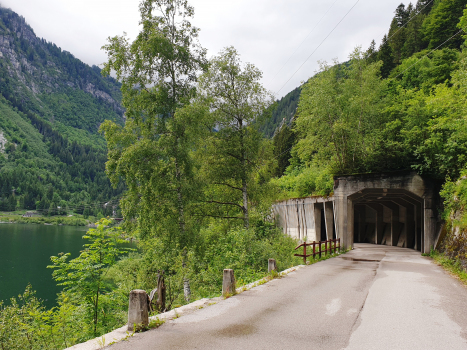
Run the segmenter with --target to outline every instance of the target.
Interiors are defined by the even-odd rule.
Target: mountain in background
[[[123,189],[112,189],[105,173],[106,150],[104,138],[97,133],[100,124],[107,119],[124,124],[124,111],[121,106],[120,84],[114,79],[102,77],[97,66],[89,66],[54,44],[36,36],[32,28],[26,23],[25,19],[9,9],[0,8],[0,211],[10,211],[18,208],[42,210],[47,213],[64,213],[71,210],[81,213],[90,214],[105,213],[105,208],[99,205],[119,195]]]

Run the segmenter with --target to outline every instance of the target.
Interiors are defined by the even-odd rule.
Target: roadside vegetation
[[[467,284],[467,175],[467,171],[463,170],[458,179],[454,181],[447,181],[445,184],[441,193],[444,199],[444,209],[443,218],[445,222],[445,229],[442,233],[441,242],[439,249],[431,251],[430,256],[439,264],[462,281],[465,284]]]

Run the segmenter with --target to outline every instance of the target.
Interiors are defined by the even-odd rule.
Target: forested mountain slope
[[[276,105],[272,112],[272,116],[260,123],[259,130],[266,136],[270,138],[274,136],[275,132],[284,124],[290,124],[292,119],[295,115],[299,100],[300,92],[302,87],[297,87],[279,100],[276,101]]]
[[[10,10],[0,8],[0,211],[11,211],[17,208],[42,210],[50,214],[65,213],[72,208],[77,212],[95,213],[104,211],[102,207],[96,206],[96,202],[105,202],[121,193],[121,189],[113,191],[104,171],[106,158],[105,141],[98,131],[100,124],[107,119],[123,124],[123,110],[120,104],[121,99],[120,86],[113,78],[103,78],[98,67],[90,67],[54,44],[37,37],[24,18]],[[90,207],[98,208],[90,211]]]
[[[398,6],[388,32],[377,50],[374,41],[366,52],[358,48],[350,55],[347,64],[330,65],[323,63],[319,72],[302,87],[293,129],[294,147],[286,147],[290,142],[289,131],[280,146],[284,151],[275,155],[283,157],[283,153],[291,150],[286,175],[277,180],[277,184],[291,197],[331,193],[333,175],[402,170],[410,170],[442,180],[456,179],[463,172],[467,161],[467,138],[466,127],[467,103],[465,91],[467,91],[467,61],[465,40],[467,36],[467,0],[420,0],[415,4]]]

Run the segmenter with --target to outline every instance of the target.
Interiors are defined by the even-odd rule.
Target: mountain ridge
[[[105,140],[98,132],[100,124],[107,118],[123,125],[124,119],[124,110],[121,106],[120,85],[114,78],[103,78],[98,67],[85,64],[70,53],[37,36],[24,18],[11,10],[0,7],[0,135],[0,211],[12,211],[18,209],[39,210],[47,214],[63,214],[75,213],[88,215],[109,214],[107,209],[96,204],[116,198],[123,192],[123,186],[113,190],[105,173],[106,151]]]

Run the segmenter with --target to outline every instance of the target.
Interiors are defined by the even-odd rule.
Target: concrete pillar
[[[421,251],[422,249],[423,226],[424,223],[423,218],[423,206],[420,202],[420,204],[416,204],[415,209],[415,230],[416,236],[415,241],[415,245],[414,249]]]
[[[390,243],[389,245],[393,246],[397,246],[398,241],[400,233],[400,225],[401,227],[399,220],[399,205],[396,204],[392,202],[386,201],[385,200],[382,204],[386,207],[391,210],[391,234]]]
[[[397,244],[397,246],[402,247],[407,247],[407,204],[402,204],[403,200],[398,200],[397,203],[399,206],[399,216],[400,228],[399,232],[400,232]]]
[[[407,244],[407,248],[412,248],[412,250],[415,246],[416,238],[416,233],[415,210],[415,206],[413,205],[407,205],[406,209],[406,224]]]
[[[356,242],[363,243],[365,239],[366,227],[366,207],[362,205],[354,205],[354,208],[356,216],[356,232],[354,233],[355,237],[354,238],[354,242]]]
[[[313,213],[315,228],[315,236],[314,240],[316,241],[320,241],[321,239],[321,225],[323,224],[321,221],[321,215],[322,203],[314,203],[313,206]]]
[[[334,222],[335,236],[336,240],[339,236],[338,229],[337,218],[336,220],[337,215],[336,210],[336,205],[335,201],[332,202],[333,206],[333,216]]]
[[[306,211],[305,206],[305,200],[302,200],[301,207],[302,226],[302,230],[304,239],[304,241],[308,239],[308,223]]]
[[[328,240],[334,239],[333,238],[334,219],[333,214],[333,203],[334,202],[330,201],[328,202],[324,202],[325,219],[326,235]]]
[[[422,244],[422,253],[429,253],[434,246],[436,238],[437,231],[436,226],[436,219],[434,211],[431,206],[432,199],[425,199],[424,204],[424,228]]]
[[[147,293],[143,290],[131,290],[129,298],[128,321],[128,331],[136,331],[149,325],[149,312],[148,314],[149,299]]]
[[[346,206],[346,212],[347,214],[345,218],[346,220],[346,225],[344,225],[344,227],[342,241],[344,249],[349,249],[353,248],[354,238],[354,206],[351,199],[345,198]]]
[[[375,243],[377,244],[381,244],[383,237],[384,231],[383,233],[384,228],[383,209],[382,205],[377,203],[366,204],[368,206],[376,212],[375,223]]]
[[[223,274],[223,278],[222,295],[225,297],[229,295],[234,295],[236,291],[236,283],[234,275],[234,271],[231,269],[224,269]]]
[[[271,273],[272,270],[277,271],[276,263],[275,259],[270,258],[269,260],[268,258],[268,273]]]
[[[302,225],[301,220],[299,207],[299,203],[298,199],[296,200],[295,201],[295,211],[297,220],[296,221],[297,232],[297,236],[299,240],[303,240],[305,235],[302,231],[301,228]]]

